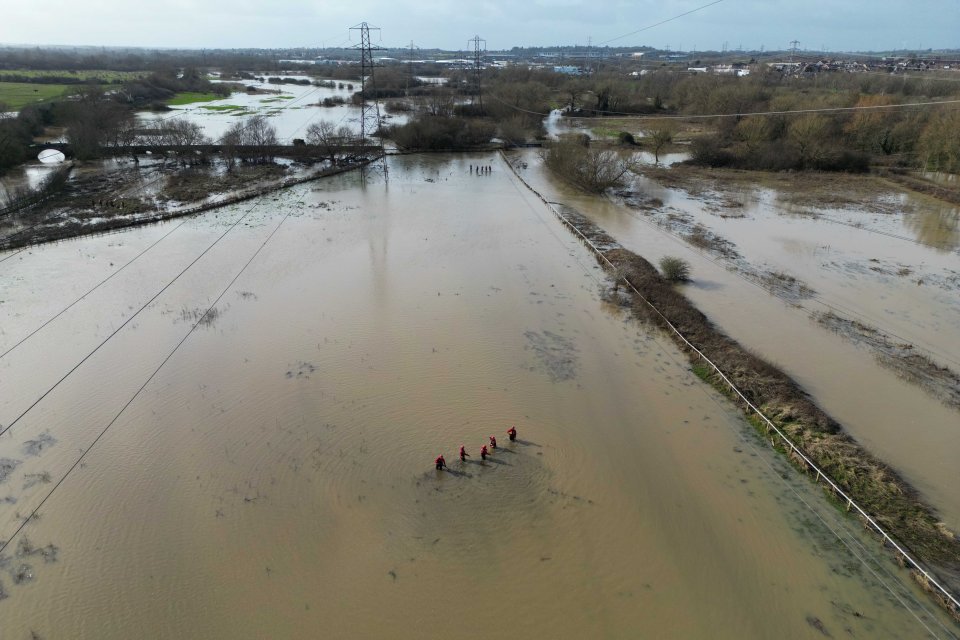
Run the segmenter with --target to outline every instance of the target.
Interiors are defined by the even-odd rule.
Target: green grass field
[[[212,93],[188,92],[182,92],[177,94],[165,103],[171,106],[177,106],[199,102],[205,102],[223,99],[223,96]]]
[[[62,96],[72,85],[58,85],[0,82],[0,102],[6,105],[11,110],[17,111],[28,105],[47,101]]]

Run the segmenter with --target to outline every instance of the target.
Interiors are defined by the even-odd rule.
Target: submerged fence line
[[[639,298],[655,312],[678,338],[712,368],[729,387],[768,427],[768,432],[775,432],[792,453],[811,469],[816,472],[816,483],[823,479],[839,498],[845,500],[847,511],[855,509],[875,531],[901,555],[905,563],[913,567],[942,598],[955,615],[960,613],[960,601],[908,552],[888,533],[824,471],[756,406],[749,400],[710,358],[694,345],[630,282],[625,275],[620,278]],[[505,155],[501,152],[502,157],[517,179],[549,207],[562,223],[572,230],[589,248],[614,271],[616,267],[599,248],[575,225],[571,222],[548,200],[524,179]]]

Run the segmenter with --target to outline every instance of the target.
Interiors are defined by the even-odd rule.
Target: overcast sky
[[[799,40],[801,49],[868,50],[960,48],[960,0],[808,0],[804,2],[780,0],[726,0],[676,20],[627,37],[618,37],[707,4],[711,0],[164,0],[155,3],[140,0],[4,0],[0,15],[0,43],[212,48],[330,46],[350,46],[348,28],[364,21],[379,27],[382,46],[406,46],[412,41],[422,48],[463,49],[474,34],[486,39],[488,49],[565,44],[607,43],[611,46],[650,46],[675,50],[736,49],[787,49],[791,40]]]

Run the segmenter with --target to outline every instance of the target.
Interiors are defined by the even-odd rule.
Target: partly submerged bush
[[[673,282],[681,282],[690,280],[690,265],[682,259],[674,256],[664,256],[659,263],[663,277],[667,280]]]
[[[391,127],[386,133],[400,148],[412,150],[449,150],[469,148],[488,143],[495,133],[495,126],[486,120],[471,120],[440,116],[426,116],[399,126]]]

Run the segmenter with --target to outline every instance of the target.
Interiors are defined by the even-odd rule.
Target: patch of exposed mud
[[[917,271],[908,266],[894,263],[885,263],[877,259],[873,258],[866,261],[830,261],[822,263],[825,268],[832,268],[852,276],[881,276],[885,278],[907,279],[919,286],[935,287],[947,292],[960,293],[960,271],[949,269],[943,269],[942,273]]]
[[[871,349],[881,365],[896,372],[899,376],[921,388],[948,406],[960,409],[960,375],[948,368],[940,366],[914,349],[913,345],[895,341],[877,329],[853,320],[847,319],[830,312],[815,315],[819,323],[854,343]]]
[[[813,288],[789,274],[777,271],[771,271],[759,272],[742,270],[747,277],[753,279],[779,298],[795,303],[814,297],[817,293]]]
[[[654,197],[642,191],[627,189],[621,189],[613,193],[622,200],[626,206],[635,209],[650,211],[659,209],[664,206],[663,200],[657,197]]]
[[[777,190],[777,201],[785,206],[818,209],[848,209],[875,214],[892,214],[904,212],[906,206],[899,197],[900,191],[881,179],[871,175],[835,174],[816,172],[770,172],[707,168],[684,164],[669,168],[645,167],[641,174],[665,187],[679,189],[696,199],[708,198],[731,203],[737,202],[733,192],[747,186],[753,188],[761,186]]]
[[[913,271],[910,267],[902,264],[894,265],[884,264],[878,259],[872,258],[867,261],[871,263],[868,268],[872,271],[886,276],[907,277],[911,275]]]
[[[692,217],[669,214],[679,221],[677,226],[686,227],[681,233],[685,240],[695,246],[730,260],[736,260],[741,257],[733,243],[714,232],[700,223],[692,223]],[[689,218],[688,221],[682,218]]]
[[[279,180],[287,175],[288,167],[283,165],[269,163],[249,166],[240,166],[230,171],[223,170],[217,165],[193,167],[166,177],[166,183],[159,196],[160,200],[183,202],[201,201],[215,194],[221,194],[251,187],[266,181]]]
[[[939,184],[916,174],[906,172],[902,170],[891,170],[883,176],[891,181],[907,187],[914,191],[928,195],[941,200],[955,204],[960,204],[960,190]]]
[[[156,164],[149,167],[94,170],[80,172],[75,182],[69,184],[62,195],[30,209],[0,219],[0,250],[10,249],[89,234],[114,230],[189,215],[248,200],[285,188],[354,169],[366,164],[371,160],[362,158],[354,162],[331,167],[328,162],[285,165],[260,165],[231,173],[208,166],[184,170]]]
[[[617,194],[629,208],[642,211],[657,225],[703,251],[728,262],[735,270],[783,300],[794,304],[813,297],[817,294],[813,288],[791,275],[778,271],[766,270],[750,263],[738,252],[735,244],[696,221],[693,216],[673,208],[663,208],[662,200],[645,195],[639,191],[622,190]],[[742,207],[742,202],[726,198],[715,208],[714,215],[726,218],[745,218],[742,211],[729,212],[731,208]]]
[[[891,215],[912,211],[912,207],[906,204],[892,191],[888,190],[878,193],[865,192],[864,185],[854,182],[834,187],[829,185],[809,184],[803,189],[789,189],[778,185],[776,201],[782,205],[812,209],[850,210],[860,213]],[[844,192],[839,189],[850,189]]]
[[[524,349],[531,350],[534,354],[539,365],[532,370],[540,370],[546,373],[552,382],[560,382],[574,379],[577,375],[578,363],[577,350],[572,340],[548,331],[541,332],[528,331],[524,334],[528,342]]]

